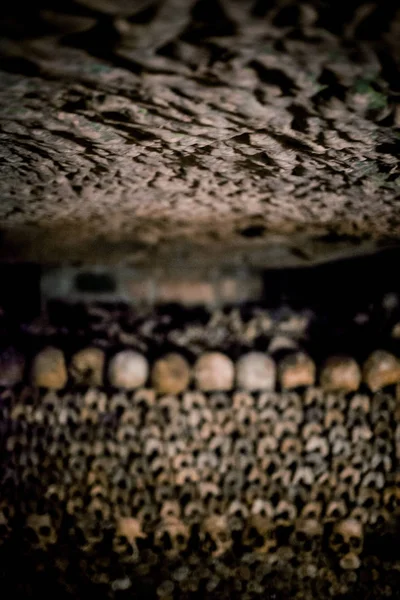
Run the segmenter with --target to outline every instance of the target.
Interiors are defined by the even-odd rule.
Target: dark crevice
[[[262,82],[266,84],[275,85],[279,87],[286,96],[293,96],[295,91],[296,87],[292,79],[291,79],[281,71],[277,69],[264,67],[264,65],[256,60],[254,60],[249,63],[249,67],[253,68]]]

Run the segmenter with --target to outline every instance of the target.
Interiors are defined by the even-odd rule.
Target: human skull
[[[365,508],[361,506],[355,506],[357,507],[353,508],[349,516],[351,519],[359,521],[362,525],[366,525],[368,523],[369,519],[369,511]]]
[[[147,538],[146,534],[143,532],[141,523],[138,519],[130,517],[122,517],[117,520],[116,533],[113,543],[113,550],[118,554],[129,554],[131,559],[137,559],[139,556],[139,550],[138,541]]]
[[[326,457],[329,453],[329,444],[325,437],[316,435],[312,435],[306,442],[305,449],[307,453],[315,452],[319,454],[323,457]]]
[[[296,506],[292,503],[285,500],[280,500],[278,503],[274,512],[274,520],[277,524],[284,525],[288,525],[294,522],[297,515],[297,511]]]
[[[382,532],[386,530],[390,522],[392,517],[389,511],[384,508],[378,509],[380,510],[370,512],[368,522],[370,529],[372,528],[376,531]]]
[[[235,372],[233,362],[224,354],[217,352],[210,352],[202,355],[197,361],[194,367],[194,375],[197,387],[201,390],[206,392],[215,391],[228,391],[233,388]]]
[[[178,394],[185,391],[189,384],[191,376],[190,367],[184,357],[176,353],[169,353],[156,361],[153,366],[151,376],[153,386],[159,394]]]
[[[94,516],[82,511],[77,520],[75,520],[72,529],[74,533],[76,547],[86,553],[91,553],[97,549],[104,539],[104,522],[95,517]]]
[[[38,514],[33,514],[28,516],[26,523],[25,532],[27,540],[34,549],[48,550],[50,546],[54,545],[57,540],[57,535],[50,515],[46,514],[42,515]]]
[[[322,525],[317,519],[311,518],[299,518],[295,524],[295,529],[291,535],[290,541],[294,549],[306,553],[316,553],[320,548],[322,539],[323,529]]]
[[[242,530],[244,522],[248,516],[248,508],[242,503],[238,500],[233,500],[229,505],[227,511],[229,522],[229,524],[231,531],[235,531]]]
[[[94,347],[87,347],[74,354],[71,360],[70,369],[71,374],[76,383],[84,385],[101,386],[103,382],[103,374],[105,359],[104,353],[101,349]]]
[[[327,391],[345,390],[346,392],[357,391],[361,381],[361,372],[357,363],[353,358],[345,356],[334,356],[329,358],[323,366],[320,378],[321,386]]]
[[[144,385],[148,377],[149,368],[146,358],[139,353],[132,350],[124,350],[112,357],[108,369],[108,377],[110,382],[113,387],[126,390],[132,390]]]
[[[162,519],[155,531],[154,542],[157,547],[161,548],[167,557],[171,558],[177,556],[186,549],[190,534],[189,528],[179,519],[173,516],[168,516],[166,519]]]
[[[315,381],[316,369],[315,364],[309,356],[302,352],[297,352],[289,355],[281,361],[279,368],[280,382],[283,390],[296,388],[306,386],[313,386]]]
[[[325,517],[327,521],[335,522],[339,519],[343,520],[347,512],[347,508],[346,503],[342,500],[332,500],[327,504]]]
[[[365,363],[363,369],[363,374],[364,380],[372,392],[375,392],[387,386],[399,383],[400,379],[400,361],[391,353],[381,350],[377,350],[371,354]]]
[[[344,569],[356,569],[361,565],[359,557],[363,548],[363,526],[360,521],[353,519],[346,519],[338,522],[333,525],[332,533],[329,539],[329,545],[331,549],[339,559],[340,566]]]
[[[399,513],[400,509],[400,488],[397,486],[392,486],[386,488],[383,493],[383,502],[385,507],[389,512],[394,513]]]
[[[248,391],[274,390],[275,386],[276,372],[276,367],[272,358],[261,352],[254,351],[243,355],[238,361],[236,365],[236,378],[238,387]]]
[[[243,533],[242,540],[243,545],[249,547],[253,551],[263,554],[274,553],[277,547],[276,533],[275,528],[272,522],[268,517],[261,514],[251,514],[247,522]]]
[[[205,519],[202,525],[201,536],[203,544],[203,549],[209,551],[213,557],[219,557],[229,550],[232,544],[232,540],[229,529],[228,521],[225,515],[214,514]]]
[[[63,352],[57,348],[51,347],[47,347],[37,354],[32,363],[31,378],[33,385],[39,388],[44,388],[58,390],[62,389],[66,384],[68,379],[68,375]]]
[[[201,518],[204,513],[204,507],[202,503],[198,500],[190,500],[186,505],[183,510],[185,521],[190,524],[199,522]]]

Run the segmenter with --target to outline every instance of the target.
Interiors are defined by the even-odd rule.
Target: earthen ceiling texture
[[[15,0],[0,12],[0,258],[49,262],[121,261],[140,265],[192,254],[277,265],[310,262],[396,243],[400,233],[399,191],[400,98],[400,13],[397,1],[329,3],[321,0],[268,2],[250,0],[63,0],[26,4]]]

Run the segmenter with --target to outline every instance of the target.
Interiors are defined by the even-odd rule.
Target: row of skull
[[[106,382],[113,387],[122,390],[132,390],[142,387],[148,382],[159,395],[183,393],[192,386],[203,392],[239,390],[252,392],[275,390],[278,381],[282,391],[315,385],[317,376],[316,365],[310,356],[301,351],[289,352],[277,365],[272,357],[266,353],[254,351],[242,355],[235,363],[225,354],[215,351],[205,352],[198,357],[193,366],[179,353],[171,352],[155,360],[151,368],[145,356],[133,350],[127,349],[117,353],[109,359],[107,369],[105,353],[100,348],[92,347],[84,348],[72,356],[68,369],[63,351],[54,347],[46,347],[33,358],[30,370],[31,383],[37,387],[58,390],[66,386],[70,377],[78,385],[101,386]],[[325,391],[356,392],[364,381],[372,392],[400,383],[400,359],[385,350],[377,350],[368,357],[361,369],[356,360],[348,356],[331,356],[321,367],[319,378],[320,384]],[[7,350],[0,358],[0,385],[11,386],[22,381],[26,370],[24,357],[15,351]]]

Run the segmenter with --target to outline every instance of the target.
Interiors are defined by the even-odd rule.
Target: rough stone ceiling
[[[123,260],[135,263],[146,263],[198,248],[213,249],[210,255],[244,256],[268,264],[314,261],[340,253],[368,250],[396,241],[400,235],[399,106],[400,11],[396,2],[338,3],[315,0],[270,2],[235,0],[69,0],[32,2],[29,9],[14,0],[2,13],[0,25],[0,172],[1,258],[47,262]]]

